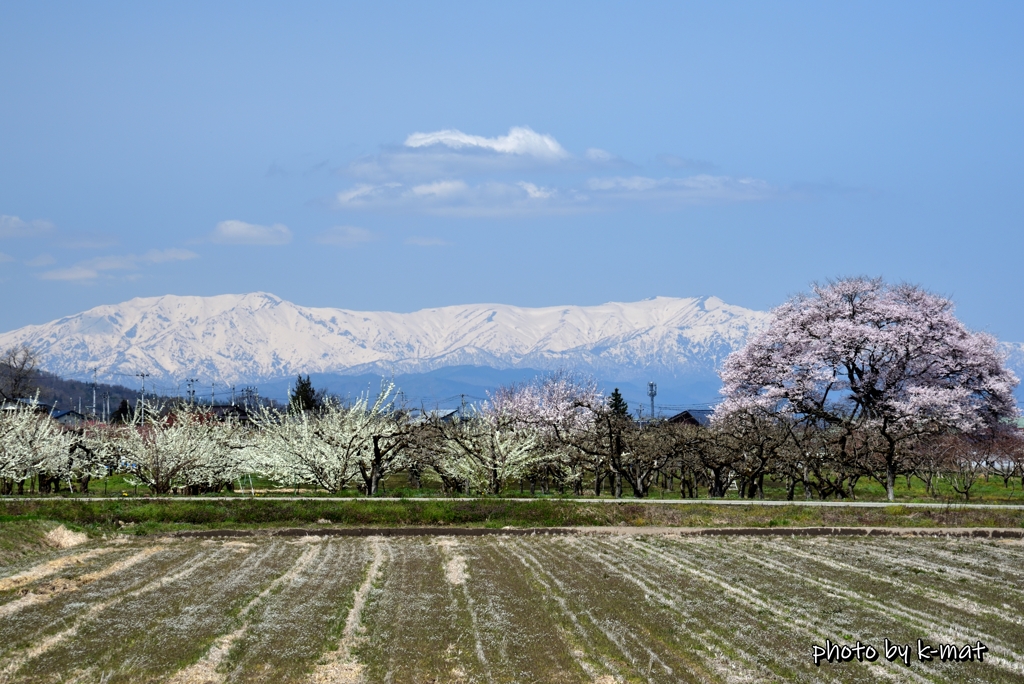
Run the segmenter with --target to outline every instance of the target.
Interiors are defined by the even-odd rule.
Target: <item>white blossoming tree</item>
[[[109,441],[103,446],[105,459],[116,458],[120,460],[119,467],[138,483],[146,485],[156,494],[166,494],[177,488],[184,488],[196,492],[228,482],[251,470],[246,443],[241,440],[234,424],[220,421],[201,407],[181,406],[161,418],[147,413],[146,421],[137,420],[131,424],[97,435]]]
[[[70,441],[62,426],[52,419],[44,412],[39,412],[35,403],[27,403],[0,411],[0,493],[13,493],[14,484],[18,484],[20,490],[24,482],[34,474],[41,472],[57,479],[68,474]]]
[[[364,397],[347,407],[336,401],[327,401],[317,410],[293,411],[285,415],[266,409],[255,418],[259,429],[259,471],[282,483],[315,485],[333,493],[343,490],[356,476],[362,476],[368,494],[375,495],[383,476],[404,466],[403,453],[406,432],[404,414],[395,411],[392,400],[394,384],[385,381],[372,405]]]

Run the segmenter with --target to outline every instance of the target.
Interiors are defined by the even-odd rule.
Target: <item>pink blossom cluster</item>
[[[932,427],[970,432],[1017,413],[1013,392],[1019,380],[1006,368],[992,336],[970,331],[956,318],[951,301],[911,285],[886,285],[881,279],[849,278],[815,286],[810,294],[800,295],[774,310],[774,323],[726,360],[721,374],[725,399],[716,412],[716,419],[744,411],[780,413],[825,424],[879,429],[892,434]]]

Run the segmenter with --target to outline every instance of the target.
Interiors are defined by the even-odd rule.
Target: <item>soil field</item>
[[[512,536],[259,536],[217,539],[120,536],[26,557],[0,567],[0,682],[601,682],[927,682],[1024,682],[1024,541],[1012,539],[868,537],[691,537],[669,534]],[[855,645],[859,641],[879,651],[874,659],[813,663],[814,646]],[[935,647],[985,644],[966,662],[918,659],[918,640]],[[896,654],[885,655],[885,643],[909,646],[907,664]]]

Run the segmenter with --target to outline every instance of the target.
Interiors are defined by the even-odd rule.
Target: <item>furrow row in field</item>
[[[8,592],[20,588],[51,576],[71,567],[80,568],[88,562],[116,551],[116,547],[107,547],[88,550],[83,552],[64,555],[33,566],[15,574],[0,579],[0,593]]]
[[[105,569],[104,575],[87,584],[75,584],[69,590],[41,596],[46,600],[32,601],[32,610],[11,611],[0,623],[0,663],[14,651],[33,645],[48,636],[65,630],[81,618],[84,612],[98,604],[102,604],[143,584],[155,574],[166,572],[184,562],[180,553],[162,546],[132,547],[132,554],[116,561]]]
[[[738,586],[768,588],[778,604],[789,606],[792,614],[798,613],[815,624],[826,624],[832,631],[832,641],[851,642],[857,639],[880,646],[886,637],[897,643],[916,643],[917,638],[933,639],[935,629],[942,630],[941,626],[934,626],[931,633],[919,620],[887,605],[885,598],[878,600],[868,598],[862,594],[855,578],[845,578],[846,582],[827,586],[812,572],[804,572],[798,567],[792,570],[756,553],[756,549],[727,547],[716,546],[708,555],[733,568],[742,568],[742,572],[731,578]],[[963,673],[962,666],[946,663],[938,663],[927,668],[910,671],[899,665],[900,677],[923,676],[943,681],[958,680]],[[685,548],[691,555],[699,556],[706,545]],[[982,669],[993,670],[992,663],[987,660]],[[1007,674],[1000,670],[994,681],[998,681]]]
[[[877,625],[879,614],[896,616],[915,629],[918,637],[926,636],[944,643],[964,643],[978,639],[984,641],[991,651],[986,660],[1016,673],[1022,671],[1021,662],[1024,657],[1014,651],[1014,645],[1022,640],[1022,635],[1015,625],[1000,621],[995,626],[998,631],[986,632],[983,628],[985,619],[974,616],[970,629],[959,623],[965,615],[944,601],[935,601],[928,598],[923,588],[913,583],[902,587],[882,574],[861,573],[856,569],[843,569],[834,562],[822,564],[816,555],[801,551],[798,547],[806,545],[796,542],[787,544],[772,544],[768,553],[752,553],[746,555],[748,564],[760,566],[770,573],[781,573],[795,580],[815,585],[828,595],[847,599],[874,614],[869,620]]]
[[[44,657],[31,660],[22,668],[27,681],[94,681],[101,679],[108,683],[162,681],[187,664],[198,660],[216,638],[230,628],[238,609],[251,595],[283,571],[293,561],[282,543],[260,545],[251,554],[249,548],[223,545],[208,547],[210,562],[197,564],[149,584],[114,603],[79,627],[74,640],[67,640],[53,647]]]
[[[605,641],[613,646],[612,656],[623,671],[644,679],[671,681],[752,681],[765,674],[754,658],[737,650],[734,642],[715,630],[721,627],[720,620],[710,620],[700,614],[701,609],[693,594],[681,601],[674,601],[648,586],[637,583],[631,573],[593,554],[597,540],[554,540],[548,543],[524,543],[521,552],[530,556],[566,597],[569,609],[581,624],[592,626],[598,631],[596,642]],[[725,607],[718,597],[710,597],[720,610]]]
[[[469,618],[471,631],[474,643],[474,652],[488,682],[492,681],[492,672],[481,642],[481,632],[477,613],[471,596],[466,587],[465,578],[465,570],[466,562],[464,557],[453,549],[457,544],[457,540],[449,538],[441,538],[436,543],[441,550],[444,561],[446,578],[450,585],[458,587],[457,592],[461,591],[461,598],[465,605],[465,611]]]
[[[706,592],[720,591],[733,600],[728,612],[740,615],[755,614],[759,624],[752,627],[735,624],[735,639],[745,639],[766,665],[790,671],[784,678],[799,678],[819,681],[827,677],[835,677],[842,681],[876,681],[879,677],[902,681],[907,677],[923,682],[915,673],[894,673],[879,663],[861,662],[848,663],[841,672],[820,669],[808,670],[811,643],[824,643],[825,639],[842,640],[843,635],[834,626],[817,619],[805,609],[803,603],[780,600],[775,587],[766,592],[754,583],[747,583],[736,577],[713,569],[722,565],[735,569],[735,565],[710,562],[706,559],[693,557],[693,550],[705,544],[702,540],[686,540],[687,558],[673,553],[668,546],[638,537],[619,547],[606,550],[606,555],[611,555],[616,551],[641,569],[637,571],[650,585],[671,586],[672,578],[683,571],[707,584]],[[764,640],[773,631],[782,637],[776,645],[766,648]],[[744,540],[728,540],[722,545],[745,544]]]
[[[61,594],[79,590],[84,586],[115,572],[126,562],[130,565],[137,561],[136,548],[110,548],[94,550],[100,553],[89,552],[55,559],[48,563],[30,569],[10,578],[10,590],[3,592],[0,601],[0,616],[6,616],[17,612],[26,606],[49,602]]]
[[[224,661],[232,646],[251,625],[246,619],[251,610],[270,594],[300,574],[305,569],[320,550],[318,546],[308,546],[286,572],[275,579],[240,609],[238,619],[241,624],[235,630],[216,639],[200,660],[179,671],[169,680],[167,684],[218,684],[225,680],[225,673],[218,671],[219,666]]]
[[[799,615],[815,626],[826,626],[832,631],[832,641],[850,641],[859,639],[867,643],[881,644],[884,637],[899,643],[916,643],[917,637],[932,641],[938,636],[957,636],[961,644],[971,637],[961,635],[944,625],[893,607],[900,598],[892,594],[873,599],[860,591],[856,577],[830,582],[791,564],[782,564],[765,554],[757,555],[749,545],[712,544],[704,543],[678,544],[672,555],[680,564],[715,561],[733,570],[727,580],[746,590],[760,590],[763,596],[770,595],[776,604],[787,607],[791,615]],[[975,675],[979,667],[994,681],[1012,681],[1016,676],[1015,665],[997,657],[987,658],[984,664],[971,664]],[[966,672],[963,665],[948,663],[936,663],[919,671],[924,675],[945,680],[958,678]],[[914,671],[900,669],[901,676],[916,676]],[[780,556],[784,550],[774,552]]]
[[[341,640],[335,651],[328,652],[308,679],[311,684],[340,684],[348,682],[358,682],[362,678],[363,666],[352,657],[352,652],[362,632],[362,612],[371,588],[378,580],[385,555],[382,549],[383,541],[378,538],[371,538],[370,543],[372,559],[362,582],[353,595],[352,604],[346,617]]]
[[[509,549],[510,563],[514,568],[516,560],[525,567],[534,583],[544,598],[555,603],[553,619],[556,623],[560,623],[560,632],[563,638],[571,647],[571,652],[577,663],[592,681],[601,677],[611,677],[615,679],[620,676],[620,669],[614,661],[601,652],[594,637],[571,608],[566,597],[567,590],[564,584],[545,570],[538,560],[525,550],[516,545]]]
[[[226,673],[225,682],[300,682],[328,652],[339,645],[356,590],[362,583],[370,557],[365,539],[342,539],[326,541],[313,538],[307,542],[292,542],[287,546],[296,551],[303,548],[305,543],[313,544],[319,552],[287,582],[281,583],[248,612],[247,618],[249,625],[233,643],[220,668]]]
[[[984,589],[995,606],[1004,603],[1001,599],[1024,601],[1024,573],[1020,572],[1024,555],[1024,547],[1016,543],[1011,545],[1004,542],[981,542],[974,540],[929,540],[933,543],[917,543],[925,540],[911,542],[916,553],[909,555],[900,553],[908,540],[889,539],[877,545],[845,545],[832,540],[823,539],[821,549],[829,556],[840,558],[852,556],[851,550],[855,548],[859,555],[854,561],[884,570],[888,574],[907,572],[915,574],[930,572],[942,579],[964,583]]]
[[[981,573],[965,567],[958,557],[963,555],[964,550],[982,549],[986,544],[971,540],[885,540],[877,545],[859,544],[836,544],[833,540],[821,539],[817,545],[802,545],[820,557],[820,563],[834,562],[861,567],[886,576],[914,575],[929,574],[929,579],[947,582],[953,586],[966,584],[982,586],[1001,598],[1007,596],[1024,600],[1024,591],[1013,577],[999,576],[1004,573]],[[1012,560],[1006,557],[988,562],[1008,563]],[[915,550],[913,554],[902,553],[909,545]],[[774,544],[788,544],[788,540],[777,540]],[[788,548],[798,548],[793,544]],[[998,606],[1003,602],[993,602]]]
[[[446,558],[441,547],[426,538],[411,538],[391,542],[386,547],[385,570],[370,591],[362,615],[364,630],[363,639],[353,652],[365,668],[366,681],[410,682],[441,681],[481,681],[486,678],[476,653],[471,622],[460,587],[451,583],[446,576]]]
[[[787,615],[779,615],[755,595],[742,592],[699,567],[682,568],[651,551],[603,546],[593,551],[604,556],[604,562],[613,564],[617,570],[640,584],[649,592],[662,591],[661,599],[670,601],[678,611],[680,606],[689,605],[691,610],[696,609],[702,621],[711,625],[720,641],[724,643],[718,655],[727,655],[730,668],[739,660],[750,662],[759,670],[750,677],[757,679],[770,678],[792,680],[810,680],[806,661],[780,658],[778,654],[793,654],[795,631],[799,633],[801,641],[812,640],[820,634],[808,624]],[[838,681],[830,672],[814,672],[813,681]],[[678,580],[685,576],[689,581],[684,585]]]
[[[594,659],[600,659],[608,668],[634,677],[638,674],[641,655],[625,636],[628,630],[620,618],[622,612],[607,604],[616,602],[607,600],[614,589],[607,591],[605,587],[591,595],[590,600],[583,598],[584,587],[569,584],[564,577],[559,577],[543,562],[549,560],[542,548],[538,546],[532,549],[533,555],[523,549],[519,550],[539,572],[544,573],[560,590],[563,608],[573,617],[574,624],[581,628],[585,644],[596,648],[590,653],[584,653]],[[685,678],[690,672],[685,668],[679,668],[681,676]],[[649,649],[644,648],[646,656],[654,655]],[[663,674],[672,674],[671,668],[665,668]]]
[[[114,564],[119,567],[104,578],[88,585],[79,591],[62,594],[48,605],[28,611],[23,611],[0,622],[0,643],[9,647],[0,664],[0,684],[11,681],[27,662],[40,659],[65,641],[75,640],[80,628],[108,608],[123,600],[135,597],[163,586],[168,572],[181,579],[212,560],[196,547],[189,549],[154,546],[143,549],[129,558]]]
[[[1007,561],[1019,560],[1024,551],[1024,541],[1017,539],[989,540],[958,539],[953,538],[940,543],[925,545],[915,557],[903,559],[908,564],[917,561],[929,561],[937,567],[954,566],[959,572],[968,573],[971,579],[988,582],[1010,589],[1019,590],[1024,580],[1024,567],[1017,563]],[[887,539],[875,549],[867,550],[870,555],[883,556],[895,545],[899,545],[900,539]]]
[[[494,677],[499,681],[526,681],[571,682],[591,680],[586,670],[572,654],[579,647],[568,637],[570,628],[552,600],[530,576],[523,573],[517,560],[519,553],[518,546],[495,536],[484,543],[460,543],[460,556],[464,556],[468,570],[448,577],[450,581],[459,583],[471,598],[470,607],[477,615],[483,649],[494,672],[503,673]]]
[[[918,611],[949,620],[960,619],[964,613],[969,614],[975,624],[1008,643],[1024,643],[1024,618],[1000,597],[998,605],[983,603],[966,596],[973,586],[949,580],[947,572],[893,574],[877,564],[857,556],[849,560],[859,563],[845,562],[837,559],[836,549],[819,549],[815,552],[790,544],[773,542],[765,545],[766,554],[756,554],[756,558],[785,563],[790,559],[806,573],[811,574],[817,569],[822,576],[827,576],[834,570],[842,576],[857,575],[864,581],[883,585],[887,596],[902,596],[904,608],[908,597],[913,597]],[[919,605],[922,598],[928,601],[923,608]]]

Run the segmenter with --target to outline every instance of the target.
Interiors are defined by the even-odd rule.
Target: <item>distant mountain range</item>
[[[687,298],[660,297],[632,303],[534,308],[489,304],[442,307],[408,313],[368,312],[299,306],[264,292],[210,297],[172,296],[133,299],[120,304],[102,306],[42,325],[29,326],[0,335],[0,350],[25,342],[39,353],[43,369],[67,378],[92,379],[94,368],[100,381],[136,385],[135,375],[148,372],[147,383],[168,395],[190,378],[197,379],[197,394],[227,393],[229,386],[261,385],[265,396],[283,396],[296,374],[309,374],[340,395],[364,390],[382,375],[394,376],[413,400],[439,400],[461,392],[480,395],[486,388],[549,370],[568,369],[592,375],[606,385],[623,384],[636,401],[646,401],[646,381],[659,382],[659,403],[713,401],[719,387],[716,371],[725,357],[770,322],[770,314],[730,305],[715,297]],[[1024,366],[1024,345],[1006,345],[1018,373]]]

